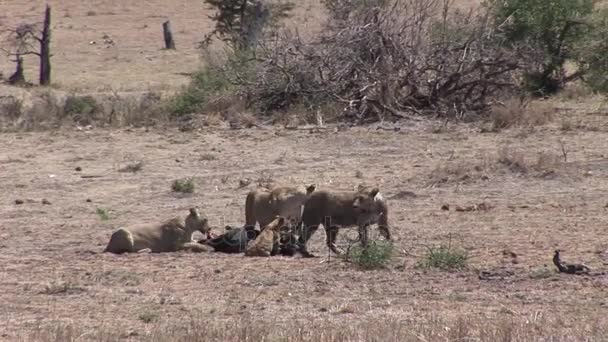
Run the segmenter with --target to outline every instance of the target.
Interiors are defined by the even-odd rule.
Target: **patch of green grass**
[[[424,256],[422,261],[418,265],[419,267],[426,268],[436,268],[444,270],[461,270],[467,268],[468,255],[466,251],[461,249],[455,249],[448,246],[441,246],[437,247],[432,247],[428,248],[427,252]]]
[[[193,193],[195,187],[194,182],[192,178],[187,178],[185,179],[181,179],[175,180],[172,184],[172,189],[174,192],[189,193]]]
[[[358,266],[364,269],[377,269],[385,267],[390,262],[393,251],[393,244],[387,241],[373,241],[365,248],[359,245],[352,247],[348,252],[347,256],[349,260]]]
[[[96,212],[102,221],[106,221],[110,219],[109,212],[109,210],[102,208],[97,207],[96,210]]]

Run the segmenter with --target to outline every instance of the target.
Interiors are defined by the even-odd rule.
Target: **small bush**
[[[110,219],[109,215],[109,211],[107,209],[99,208],[100,207],[96,208],[96,212],[102,221],[106,221]]]
[[[70,116],[76,122],[82,124],[89,124],[94,120],[94,115],[99,113],[103,111],[102,106],[97,102],[95,98],[89,95],[83,96],[73,96],[73,95],[66,98],[63,111],[65,115]]]
[[[45,294],[53,295],[56,294],[65,294],[81,292],[85,291],[85,289],[72,282],[68,281],[59,280],[55,280],[47,284],[42,292]]]
[[[122,168],[117,171],[122,172],[130,172],[135,173],[141,170],[142,169],[144,164],[143,161],[142,161],[134,163],[130,164],[129,164]]]
[[[532,270],[529,276],[533,279],[545,279],[550,278],[556,275],[556,272],[545,266]]]
[[[158,318],[158,314],[151,312],[148,312],[140,314],[138,318],[143,322],[147,324],[147,323],[151,323],[154,321]]]
[[[175,180],[172,184],[172,189],[174,192],[189,193],[193,193],[195,187],[194,182],[192,178],[185,178],[187,179]]]
[[[498,151],[498,163],[503,165],[513,172],[520,173],[527,173],[529,170],[529,166],[526,162],[523,152],[510,149],[505,147]]]
[[[546,124],[552,119],[553,107],[545,102],[537,102],[525,103],[514,99],[510,99],[501,104],[492,106],[490,113],[490,120],[492,124],[491,130],[496,132],[502,129],[517,126],[525,126],[532,127]]]
[[[353,246],[348,252],[347,256],[349,260],[358,266],[365,269],[377,269],[385,267],[390,262],[393,251],[393,244],[386,241],[371,241],[367,248],[365,248],[359,245]]]
[[[224,95],[229,93],[234,88],[227,73],[223,70],[227,68],[238,71],[240,77],[245,77],[243,70],[247,69],[251,63],[247,63],[244,56],[240,56],[235,52],[226,57],[225,65],[221,67],[217,66],[212,62],[193,75],[190,84],[168,102],[167,109],[173,116],[181,116],[193,113],[202,112],[208,104],[217,105],[218,100]],[[227,106],[234,104],[234,100],[223,104]]]
[[[461,270],[467,268],[468,255],[466,251],[459,249],[454,249],[448,246],[440,246],[438,247],[430,247],[423,259],[419,264],[420,267],[427,268],[436,268],[444,270]]]
[[[0,102],[0,114],[10,120],[15,120],[22,116],[23,112],[23,101],[12,96],[8,96]]]

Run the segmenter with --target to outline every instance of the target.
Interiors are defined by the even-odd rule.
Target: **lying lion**
[[[109,243],[103,252],[110,252],[115,254],[140,252],[147,251],[155,253],[164,252],[173,252],[181,250],[186,250],[196,252],[202,252],[209,251],[210,247],[198,243],[192,240],[192,236],[195,231],[199,231],[203,234],[207,235],[210,229],[207,218],[201,216],[197,208],[190,208],[189,214],[186,218],[184,224],[179,218],[173,218],[159,225],[149,224],[139,224],[124,228],[120,228],[112,234]]]
[[[244,255],[249,256],[254,256],[267,257],[276,255],[279,251],[280,230],[286,225],[286,219],[281,216],[276,216],[274,220],[264,227],[264,228],[257,238],[248,245]]]
[[[245,226],[251,227],[258,223],[261,229],[273,221],[277,216],[281,216],[293,222],[299,222],[301,216],[303,205],[306,200],[315,189],[316,185],[312,184],[306,187],[305,186],[291,187],[278,187],[271,189],[260,188],[250,191],[246,198],[245,210],[246,222]]]
[[[335,242],[339,227],[358,226],[359,230],[359,237],[363,245],[367,245],[368,233],[367,235],[368,226],[377,223],[381,233],[387,240],[391,239],[388,223],[388,207],[378,188],[359,187],[358,191],[350,192],[339,192],[319,191],[312,193],[305,204],[299,228],[301,232],[298,241],[298,248],[305,257],[313,257],[306,249],[306,243],[322,223],[326,231],[327,246],[335,253],[339,254]]]

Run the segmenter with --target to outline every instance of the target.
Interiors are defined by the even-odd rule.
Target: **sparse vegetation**
[[[492,124],[491,131],[497,132],[503,129],[518,126],[531,127],[543,125],[552,120],[554,109],[550,103],[537,101],[533,102],[524,102],[520,100],[510,99],[504,103],[496,104],[491,107],[489,118]]]
[[[102,107],[98,103],[95,98],[89,95],[83,96],[71,95],[66,98],[63,110],[64,114],[70,117],[76,122],[82,124],[89,124],[93,122],[95,118],[95,114],[102,112]]]
[[[96,212],[99,217],[102,221],[106,221],[110,219],[109,212],[107,209],[101,208],[97,207],[99,208],[96,208]]]
[[[174,192],[187,193],[193,193],[195,189],[195,186],[193,178],[184,178],[186,179],[181,179],[175,180],[172,184],[171,188]]]
[[[203,161],[211,161],[216,160],[218,159],[216,155],[209,153],[205,153],[200,156],[200,160]]]
[[[546,266],[536,268],[532,270],[530,274],[530,278],[535,279],[545,279],[553,277],[557,275],[557,273],[556,272],[545,265]]]
[[[151,323],[157,320],[158,316],[158,314],[153,312],[146,312],[142,313],[138,316],[139,320],[147,324]]]
[[[347,257],[349,261],[364,269],[377,269],[385,267],[390,262],[393,251],[393,243],[386,241],[371,241],[367,247],[364,247],[357,244],[349,249]]]
[[[120,172],[130,172],[135,173],[141,171],[144,165],[144,162],[142,161],[137,161],[139,162],[132,163],[127,165],[123,167],[118,170]]]
[[[202,70],[183,91],[190,91],[191,98],[176,94],[200,62],[195,48],[210,11],[175,9],[175,2],[105,2],[90,15],[73,0],[65,1],[74,16],[53,24],[54,67],[61,85],[21,88],[0,84],[0,132],[0,146],[0,167],[6,194],[0,214],[0,251],[8,281],[0,282],[5,304],[0,315],[0,339],[14,341],[321,341],[533,341],[608,340],[603,263],[608,260],[608,247],[596,237],[606,236],[606,104],[597,93],[607,90],[607,30],[599,30],[606,1],[588,17],[570,11],[562,15],[582,22],[572,24],[589,31],[563,48],[566,64],[543,81],[567,82],[557,98],[550,97],[551,82],[538,92],[529,76],[552,62],[531,38],[510,42],[504,34],[519,23],[512,16],[502,24],[478,14],[477,0],[398,0],[349,0],[293,1],[297,15],[285,22],[291,27],[262,31],[257,47],[226,49],[215,41]],[[376,241],[365,249],[354,243],[344,256],[329,258],[323,227],[309,243],[316,259],[277,257],[244,260],[237,255],[176,253],[102,254],[111,233],[121,226],[185,216],[188,207],[200,205],[212,228],[210,236],[197,232],[193,239],[206,239],[242,227],[246,193],[257,186],[296,185],[307,179],[318,184],[319,190],[349,190],[362,181],[378,184],[389,204],[393,242]],[[594,271],[583,277],[560,275],[550,263],[554,247],[569,250],[567,260],[588,263]],[[5,29],[25,14],[37,12],[39,5],[13,0],[0,17]],[[160,22],[169,19],[176,24],[178,51],[161,50]],[[70,96],[76,109],[89,95],[99,108],[86,115],[67,106]],[[523,13],[531,20],[543,21],[553,10]],[[467,243],[456,248],[441,239],[452,233]],[[26,78],[34,77],[33,56],[25,57]],[[520,6],[550,6],[554,1],[518,1]],[[7,57],[0,64],[7,79],[15,68]],[[337,240],[353,239],[357,229],[342,229]],[[66,44],[84,27],[91,31],[73,44]],[[542,98],[531,99],[520,94],[524,87]],[[458,88],[472,85],[472,95]],[[53,129],[57,132],[19,133]],[[375,225],[369,235],[381,234]],[[374,123],[366,128],[350,125]],[[260,125],[258,129],[235,131]]]
[[[81,292],[85,290],[85,289],[70,281],[59,280],[55,280],[46,284],[43,293],[48,295],[63,294],[67,294]]]
[[[461,341],[472,340],[482,342],[507,341],[531,341],[544,340],[550,337],[556,341],[569,340],[604,340],[608,336],[608,332],[600,317],[580,317],[588,323],[569,326],[564,325],[560,318],[545,314],[528,317],[515,317],[510,311],[492,318],[463,314],[456,319],[450,319],[434,316],[420,316],[416,324],[404,320],[382,319],[366,320],[359,324],[347,324],[338,326],[331,320],[320,318],[313,321],[313,327],[308,320],[304,322],[295,320],[284,324],[273,324],[260,320],[237,320],[204,322],[188,316],[178,317],[188,325],[178,324],[169,326],[159,323],[150,326],[150,331],[137,337],[153,342],[170,341],[189,341],[193,342],[214,341],[282,341],[303,342],[307,341],[336,342],[370,340],[387,342],[444,341]],[[35,328],[20,340],[48,342],[62,340],[75,340],[86,333],[87,339],[109,341],[119,340],[131,335],[129,327],[118,326],[92,331],[86,331],[79,326],[56,323],[54,325]],[[345,306],[338,309],[336,313],[347,314],[352,312],[353,308]]]
[[[453,248],[450,246],[441,245],[439,246],[434,246],[427,248],[427,251],[423,258],[419,263],[418,266],[424,268],[435,268],[443,270],[462,270],[466,268],[468,261],[468,253],[464,250],[457,248]]]

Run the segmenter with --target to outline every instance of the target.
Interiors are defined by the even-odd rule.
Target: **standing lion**
[[[368,242],[368,226],[374,224],[378,224],[378,229],[387,240],[391,239],[388,222],[388,209],[386,201],[381,194],[378,188],[370,188],[360,187],[358,191],[348,192],[317,191],[311,194],[305,204],[299,228],[301,232],[298,241],[298,247],[303,255],[307,257],[314,256],[308,252],[306,246],[307,242],[317,229],[320,224],[324,226],[327,238],[327,245],[334,253],[339,254],[335,242],[339,227],[358,226],[360,240],[365,247]]]

